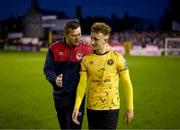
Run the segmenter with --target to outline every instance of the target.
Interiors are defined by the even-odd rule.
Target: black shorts
[[[116,129],[118,121],[119,111],[119,109],[113,110],[93,110],[87,109],[87,111],[88,125],[89,129]]]

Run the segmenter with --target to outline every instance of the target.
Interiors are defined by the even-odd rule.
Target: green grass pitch
[[[45,52],[2,52],[1,50],[0,55],[0,129],[55,129],[59,128],[54,108],[51,85],[47,82],[43,73],[43,66],[46,54]],[[135,118],[131,124],[126,124],[123,120],[123,114],[125,110],[125,100],[123,90],[120,85],[121,104],[121,108],[120,112],[119,119],[118,129],[180,129],[180,61],[180,57],[144,57],[128,56],[126,58],[129,65],[130,72],[132,83],[133,83],[134,93]],[[83,128],[87,129],[87,120],[85,115],[83,124]]]

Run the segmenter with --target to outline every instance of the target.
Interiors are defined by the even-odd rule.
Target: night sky
[[[112,13],[116,13],[117,17],[122,17],[124,13],[124,12],[128,12],[130,16],[136,16],[149,19],[158,20],[162,15],[164,11],[164,7],[168,5],[167,4],[169,0],[37,0],[41,8],[50,10],[59,11],[63,11],[70,17],[76,16],[75,15],[75,8],[78,4],[79,5],[81,6],[82,14],[83,17],[90,16],[100,16],[111,17]],[[14,17],[23,15],[30,7],[30,0],[0,0],[0,19],[4,19],[9,17],[12,16]]]

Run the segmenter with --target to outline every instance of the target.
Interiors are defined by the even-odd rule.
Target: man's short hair
[[[76,29],[81,26],[80,25],[80,24],[78,20],[69,20],[71,21],[67,21],[64,25],[64,30],[65,34],[68,34],[69,33],[69,29]]]
[[[105,35],[110,35],[111,29],[111,27],[105,23],[101,22],[97,22],[93,24],[91,28],[91,32],[98,33],[100,32],[104,34]]]

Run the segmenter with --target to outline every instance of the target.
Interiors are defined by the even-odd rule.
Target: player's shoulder
[[[83,41],[80,41],[80,43],[78,47],[82,50],[85,54],[86,55],[90,53],[92,53],[93,49],[92,45],[89,44]]]
[[[92,46],[88,43],[84,41],[81,40],[80,43],[81,45],[87,47],[92,48]]]
[[[64,42],[62,41],[56,41],[52,43],[49,47],[50,49],[51,47],[51,49],[64,44]]]
[[[111,50],[111,54],[115,56],[116,57],[123,57],[123,55],[121,53],[114,50]]]
[[[88,59],[92,57],[93,53],[89,53],[83,56],[84,59]]]
[[[82,59],[84,61],[88,61],[92,59],[93,55],[93,53],[89,53],[85,55],[84,55]]]

